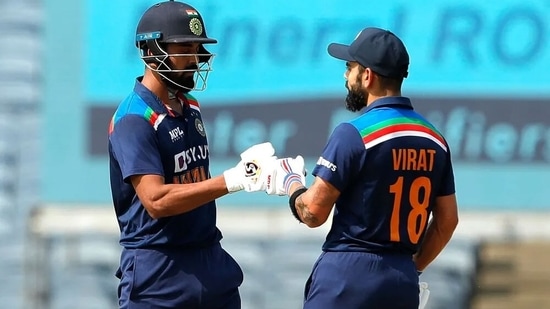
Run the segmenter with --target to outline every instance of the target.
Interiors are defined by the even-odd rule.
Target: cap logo
[[[200,20],[197,18],[192,18],[190,21],[189,26],[192,33],[198,36],[202,35],[203,31],[203,27]]]
[[[190,16],[198,16],[198,15],[197,11],[193,10],[186,10],[187,15]]]

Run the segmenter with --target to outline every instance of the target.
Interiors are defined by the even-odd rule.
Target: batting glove
[[[265,183],[267,178],[267,174],[263,177],[261,177],[264,166],[272,166],[277,158],[274,155],[275,151],[271,143],[267,142],[266,143],[258,144],[252,146],[240,154],[241,161],[234,167],[223,172],[224,177],[229,194],[235,192],[245,189],[248,192],[261,191],[265,190]]]
[[[276,160],[274,165],[268,175],[266,183],[266,193],[270,195],[288,195],[290,189],[293,184],[299,183],[305,187],[305,178],[306,172],[304,160],[302,156],[298,156],[295,158],[285,158]]]

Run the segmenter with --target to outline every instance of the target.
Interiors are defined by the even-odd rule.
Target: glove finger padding
[[[273,156],[275,154],[275,150],[271,143],[269,142],[264,142],[266,143],[257,144],[250,147],[246,150],[240,154],[240,156],[243,161],[250,160],[258,158],[264,158]]]
[[[284,158],[276,160],[274,166],[268,176],[266,184],[266,193],[270,195],[288,195],[291,185],[298,182],[305,187],[305,173],[306,173],[304,160],[302,156],[298,156],[295,158]]]

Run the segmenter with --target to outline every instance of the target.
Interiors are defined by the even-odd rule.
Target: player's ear
[[[368,87],[373,84],[374,73],[373,72],[370,68],[365,68],[364,72],[362,73],[361,80],[364,88]]]

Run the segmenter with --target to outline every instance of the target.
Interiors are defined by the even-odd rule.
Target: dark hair
[[[364,72],[366,69],[365,67],[360,64],[358,64],[358,70],[357,79],[356,77],[357,81],[357,82],[361,82],[361,77]]]
[[[374,71],[371,71],[374,73],[378,76],[379,80],[379,87],[383,89],[388,89],[397,92],[401,90],[402,84],[404,79],[402,78],[397,78],[385,77]],[[365,67],[360,64],[358,64],[358,81],[360,81],[360,77],[362,74],[366,69]]]
[[[379,78],[380,82],[380,87],[386,89],[388,89],[394,91],[400,91],[402,86],[403,80],[403,78],[393,78],[387,77],[377,74]]]

